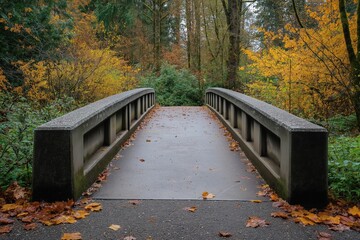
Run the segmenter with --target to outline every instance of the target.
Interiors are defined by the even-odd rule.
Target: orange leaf
[[[271,194],[270,195],[270,199],[274,202],[280,201],[279,200],[279,198],[277,194],[273,193]]]
[[[38,226],[37,225],[36,223],[30,223],[25,225],[24,224],[24,229],[27,231],[29,231],[34,229]]]
[[[74,232],[76,233],[64,233],[64,234],[61,239],[62,240],[81,240],[82,238],[80,233],[78,232]]]
[[[196,206],[191,206],[193,207],[187,207],[183,209],[190,212],[194,212],[198,209],[197,208]]]
[[[0,234],[9,233],[11,232],[13,227],[9,225],[5,225],[7,226],[0,226]]]
[[[271,216],[275,218],[277,217],[280,218],[287,219],[288,218],[288,214],[284,212],[275,212],[271,213]]]
[[[353,206],[353,207],[348,209],[348,213],[354,216],[359,217],[360,217],[360,210],[357,206]]]
[[[14,220],[8,218],[2,217],[0,217],[0,224],[10,224],[14,223]]]
[[[209,199],[211,199],[215,197],[215,195],[211,193],[205,191],[205,192],[202,193],[202,196],[204,200]]]

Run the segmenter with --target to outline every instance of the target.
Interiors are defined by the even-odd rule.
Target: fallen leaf
[[[122,228],[120,227],[122,226],[113,224],[109,226],[109,228],[115,231],[119,231],[118,230]]]
[[[211,193],[207,192],[204,192],[203,191],[202,196],[204,200],[209,199],[211,199],[215,197],[215,195]]]
[[[127,236],[122,240],[136,240],[136,238],[132,236]]]
[[[219,231],[218,235],[221,237],[228,238],[232,236],[232,234],[228,232],[223,231]]]
[[[143,159],[139,159],[140,162],[145,162],[145,160]]]
[[[15,217],[19,218],[27,216],[29,213],[27,212],[23,212],[19,214]]]
[[[360,217],[360,210],[357,206],[353,206],[353,207],[348,209],[348,213],[356,217]]]
[[[81,240],[82,238],[80,233],[78,232],[74,232],[76,233],[64,233],[61,239],[62,240]]]
[[[0,234],[9,233],[11,232],[13,227],[9,225],[5,225],[7,226],[0,226]]]
[[[280,218],[287,219],[288,218],[288,214],[284,212],[274,212],[270,214],[272,215],[271,216],[275,218]]]
[[[147,139],[146,142],[151,142],[151,140],[149,139]]]
[[[1,210],[2,212],[6,212],[14,210],[22,207],[21,205],[15,204],[6,204],[4,205],[3,205]]]
[[[331,230],[341,232],[350,230],[350,227],[346,226],[342,224],[337,224],[339,225],[332,225],[328,228]]]
[[[269,225],[269,223],[264,220],[259,218],[260,217],[253,216],[251,218],[250,216],[246,224],[246,227],[250,227],[254,228],[261,227],[265,227]]]
[[[315,225],[315,222],[314,222],[309,219],[305,217],[297,217],[293,220],[297,223],[300,223],[305,226],[310,225]]]
[[[77,222],[75,218],[73,216],[61,215],[51,220],[51,222],[52,222],[57,225],[62,224],[63,224],[67,223],[72,224],[76,222]]]
[[[255,194],[258,196],[262,196],[263,197],[267,195],[268,194],[264,191],[260,191]]]
[[[73,213],[73,217],[77,219],[82,219],[86,218],[89,214],[90,213],[84,210],[78,210]]]
[[[331,240],[332,238],[331,234],[324,232],[318,232],[317,235],[318,240]]]
[[[20,186],[17,182],[14,182],[5,190],[4,195],[5,199],[9,202],[14,202],[20,199],[24,199],[27,198],[28,194],[28,191],[24,188]]]
[[[193,207],[185,207],[184,210],[191,212],[195,212],[197,209],[197,207],[195,206],[191,206]]]
[[[30,223],[25,225],[24,224],[24,229],[27,231],[29,231],[34,229],[38,226],[37,225],[36,223]]]
[[[0,217],[0,224],[5,224],[3,225],[7,224],[11,224],[14,223],[14,220],[8,218],[2,217]]]
[[[270,194],[270,199],[274,202],[275,202],[279,201],[279,198],[277,194],[273,193]]]
[[[257,203],[261,203],[263,201],[261,200],[250,200],[250,202]]]
[[[127,202],[133,205],[137,205],[141,203],[141,201],[139,200],[131,200]]]
[[[95,203],[91,203],[85,206],[85,209],[88,210],[92,211],[93,212],[97,212],[102,210],[102,207],[100,203],[99,203],[93,202]]]
[[[34,216],[33,216],[29,215],[31,216],[26,216],[22,218],[21,219],[22,222],[25,223],[30,223],[34,220]]]
[[[280,202],[275,202],[271,205],[274,207],[278,207],[278,208],[283,206],[284,204],[284,202],[282,202],[278,201]]]

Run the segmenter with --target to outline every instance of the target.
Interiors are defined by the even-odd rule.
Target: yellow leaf
[[[89,213],[87,211],[83,210],[79,210],[77,211],[72,215],[77,219],[82,219],[86,218],[87,215],[88,217]]]
[[[68,223],[71,224],[77,222],[75,218],[73,216],[61,215],[57,217],[50,221],[57,225],[60,224]]]
[[[353,207],[348,209],[348,213],[354,216],[360,217],[360,210],[357,206],[353,206]]]
[[[13,204],[5,204],[4,206],[3,204],[1,211],[4,212],[15,210],[15,209],[23,207],[21,205]]]
[[[263,201],[261,200],[250,200],[250,202],[257,203],[261,203]]]
[[[91,203],[86,206],[85,207],[86,210],[91,210],[89,211],[97,212],[102,210],[102,207],[100,203],[96,203],[95,201],[95,203]]]
[[[74,232],[76,233],[64,233],[64,234],[61,239],[62,240],[81,240],[82,238],[80,233],[78,232]]]
[[[122,226],[113,224],[109,226],[109,228],[115,231],[119,231],[118,230],[122,228],[120,227]]]
[[[304,225],[304,226],[311,225],[315,225],[315,223],[309,219],[304,217],[298,217],[293,220],[297,223],[300,223]]]

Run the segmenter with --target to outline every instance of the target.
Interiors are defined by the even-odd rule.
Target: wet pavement
[[[220,124],[212,118],[210,111],[204,107],[162,107],[157,109],[151,119],[137,134],[135,139],[130,146],[121,151],[118,160],[113,160],[110,174],[108,179],[94,196],[95,199],[186,199],[191,200],[202,199],[202,193],[206,191],[215,195],[215,200],[245,200],[260,199],[255,195],[259,191],[258,186],[263,182],[254,174],[246,171],[247,161],[242,152],[230,150],[228,141]]]
[[[293,221],[270,217],[272,212],[280,211],[264,198],[256,196],[257,187],[262,181],[254,174],[246,171],[246,159],[241,152],[231,152],[224,131],[204,107],[177,107],[175,108],[159,108],[138,133],[131,145],[120,152],[118,157],[113,161],[108,179],[95,195],[96,201],[102,205],[102,211],[90,214],[87,218],[80,220],[73,224],[62,224],[49,227],[39,224],[33,231],[25,231],[20,221],[15,221],[13,231],[8,234],[0,235],[0,240],[30,240],[49,239],[60,240],[64,233],[80,233],[83,240],[175,240],[179,239],[194,240],[225,239],[219,236],[219,232],[229,232],[232,236],[228,239],[245,240],[271,240],[275,239],[288,240],[298,239],[317,240],[319,232],[331,234],[331,240],[351,240],[360,239],[360,233],[354,231],[336,232],[330,231],[325,225],[303,226]],[[249,228],[245,226],[250,216],[256,216],[268,222],[268,227]],[[213,200],[199,200],[203,191],[207,191],[216,195]],[[264,199],[260,204],[249,201],[249,199]],[[119,225],[120,229],[116,231],[109,228],[113,224]],[[190,206],[197,210],[193,212],[187,211]],[[135,202],[126,199],[143,199]]]

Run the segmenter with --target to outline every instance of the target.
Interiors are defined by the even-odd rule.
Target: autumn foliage
[[[351,97],[355,88],[350,81],[349,63],[339,15],[339,9],[337,1],[326,1],[326,3],[307,9],[308,21],[316,24],[311,27],[300,28],[291,24],[286,25],[284,31],[272,32],[258,29],[263,33],[265,48],[258,52],[249,50],[245,51],[252,62],[245,71],[260,76],[255,80],[249,83],[247,93],[303,117],[317,119],[326,119],[339,114],[348,115],[354,112],[354,108],[348,106],[352,106]],[[356,29],[356,16],[350,14],[349,18],[353,42],[357,42]],[[282,39],[282,46],[273,45],[273,41]]]

